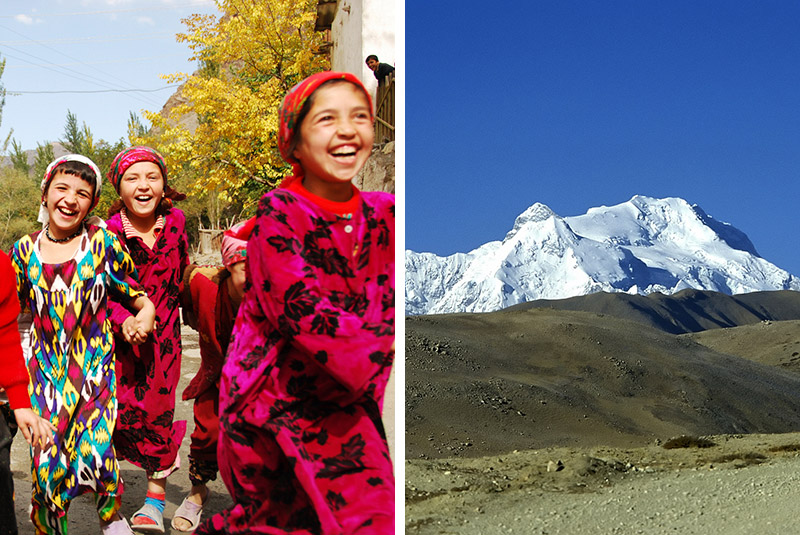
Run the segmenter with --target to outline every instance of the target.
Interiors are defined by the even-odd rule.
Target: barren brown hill
[[[767,321],[756,324],[727,329],[718,329],[684,335],[690,339],[714,350],[790,371],[800,374],[800,320],[779,322]]]
[[[768,364],[769,358],[751,358],[766,340],[787,344],[787,360],[792,358],[790,321],[781,338],[767,335],[762,339],[751,334],[739,337],[740,356],[728,355],[697,343],[691,337],[671,335],[646,324],[595,313],[542,308],[491,313],[408,317],[406,321],[406,458],[473,457],[556,446],[585,447],[598,445],[637,446],[683,434],[699,435],[737,433],[782,433],[800,430],[800,375]],[[714,312],[697,310],[690,317],[736,322],[748,314],[755,319],[766,311],[791,310],[795,295],[776,291],[766,298],[770,305],[737,297],[739,308],[716,308]],[[706,297],[717,299],[721,294]]]
[[[592,312],[640,322],[670,333],[677,334],[702,331],[711,329],[744,325],[767,321],[800,320],[800,292],[786,291],[755,292],[733,296],[717,292],[693,290],[689,289],[670,295],[655,293],[645,296],[602,292],[559,300],[536,300],[510,307],[507,310],[529,310],[533,308],[543,308]]]

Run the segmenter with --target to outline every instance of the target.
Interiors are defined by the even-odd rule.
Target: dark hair
[[[78,177],[92,186],[92,194],[94,198],[97,187],[97,176],[90,166],[82,162],[72,160],[68,160],[56,166],[50,173],[41,196],[46,197],[53,178],[59,172]]]
[[[378,57],[375,55],[373,54],[368,56],[367,57],[365,61],[366,62],[367,62],[372,59],[372,60],[379,61]]]
[[[369,102],[369,99],[362,87],[348,80],[340,78],[334,78],[326,81],[319,85],[305,101],[296,118],[296,125],[294,133],[287,150],[289,157],[294,158],[293,154],[297,147],[301,138],[301,129],[302,123],[313,105],[317,92],[324,87],[345,83],[355,87],[364,94]]]

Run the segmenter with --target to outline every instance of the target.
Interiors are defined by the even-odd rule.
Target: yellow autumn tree
[[[164,152],[169,167],[184,178],[183,187],[195,194],[216,192],[222,199],[253,198],[276,185],[288,168],[277,150],[278,108],[283,97],[292,86],[310,74],[328,68],[327,58],[315,52],[322,46],[322,35],[314,30],[317,0],[222,0],[217,3],[221,16],[195,15],[183,21],[188,31],[178,35],[178,40],[187,43],[202,68],[195,74],[176,73],[164,76],[170,83],[183,83],[181,102],[166,116],[153,112],[143,113],[153,126],[146,138],[133,136],[132,141],[150,143]],[[189,127],[183,119],[196,113],[196,128]]]

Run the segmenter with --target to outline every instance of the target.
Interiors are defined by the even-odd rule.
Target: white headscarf
[[[96,206],[99,200],[102,180],[102,174],[96,164],[91,160],[84,156],[76,154],[68,154],[58,158],[49,164],[45,172],[41,185],[41,190],[43,194],[47,185],[53,177],[53,172],[56,167],[62,163],[69,161],[76,161],[85,164],[90,167],[96,176],[96,181],[95,185],[93,202],[90,210]],[[38,221],[45,226],[49,221],[49,215],[46,206],[42,204],[39,211]]]

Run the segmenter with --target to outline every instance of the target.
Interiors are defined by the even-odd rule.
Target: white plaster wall
[[[365,64],[366,57],[371,54],[376,54],[381,62],[395,65],[395,33],[396,23],[395,0],[339,0],[334,21],[331,28],[333,44],[331,59],[333,70],[350,72],[357,75],[373,95],[378,85],[372,71]]]

